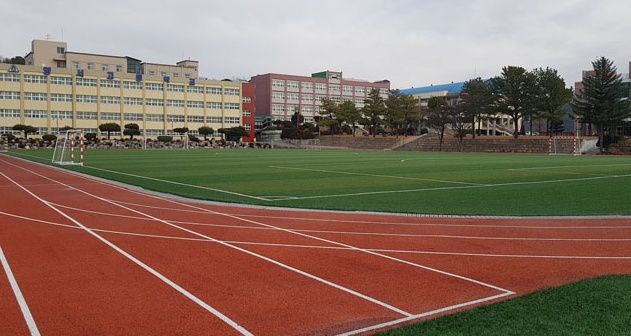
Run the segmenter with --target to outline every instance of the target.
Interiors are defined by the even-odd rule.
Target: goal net
[[[304,148],[308,150],[321,150],[320,140],[318,139],[306,139],[308,140],[304,140]]]
[[[580,155],[580,140],[578,137],[562,136],[554,136],[549,138],[548,146],[550,155]]]
[[[56,140],[53,154],[52,163],[62,165],[78,165],[83,166],[84,156],[84,138],[82,129],[70,129],[72,130],[60,131]]]

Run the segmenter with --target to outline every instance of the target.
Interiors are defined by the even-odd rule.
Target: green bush
[[[157,139],[158,141],[163,142],[170,142],[174,139],[173,138],[172,136],[162,135],[163,136],[158,136]]]
[[[53,141],[57,139],[57,136],[53,134],[46,134],[42,136],[42,140],[47,141]]]
[[[92,141],[97,140],[97,133],[86,133],[84,136],[86,140]]]

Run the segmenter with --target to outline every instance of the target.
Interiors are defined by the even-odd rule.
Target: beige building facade
[[[106,134],[100,134],[98,126],[105,123],[118,123],[124,130],[124,125],[130,123],[138,124],[145,138],[154,138],[160,135],[175,135],[173,128],[188,127],[190,134],[196,135],[198,127],[207,126],[216,129],[242,126],[242,83],[236,82],[202,79],[197,78],[198,63],[194,61],[184,61],[172,66],[140,62],[129,57],[122,57],[68,52],[64,42],[34,41],[32,52],[25,57],[27,65],[0,64],[0,134],[22,135],[11,128],[18,124],[34,126],[39,129],[34,138],[46,134],[56,134],[59,129],[66,126],[84,129],[84,133],[96,133],[102,138]]]

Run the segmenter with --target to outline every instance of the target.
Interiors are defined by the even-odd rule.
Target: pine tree
[[[625,98],[623,88],[621,75],[617,74],[617,69],[613,64],[613,62],[604,57],[602,57],[592,62],[593,71],[584,76],[582,83],[583,87],[580,91],[575,93],[573,105],[575,113],[582,118],[583,123],[589,123],[594,125],[599,136],[600,144],[604,143],[603,135],[607,128],[621,123],[627,118],[631,117],[631,111],[629,107],[629,100]],[[601,146],[601,151],[604,151],[604,146]]]

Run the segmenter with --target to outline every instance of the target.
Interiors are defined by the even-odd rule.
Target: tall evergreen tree
[[[493,96],[493,104],[496,113],[506,114],[510,116],[513,122],[514,128],[514,138],[518,138],[519,132],[518,126],[521,119],[534,113],[534,101],[536,93],[536,79],[534,75],[521,67],[507,66],[502,69],[502,75],[490,79],[490,89]]]
[[[560,107],[572,101],[572,90],[566,87],[564,79],[559,76],[556,69],[547,68],[545,69],[540,68],[532,71],[536,78],[537,88],[535,103],[535,107],[542,117],[547,120],[547,130],[549,134],[552,125],[558,125],[562,118],[566,112]],[[530,131],[532,132],[532,122]]]
[[[474,139],[476,135],[476,122],[480,123],[489,112],[489,108],[492,101],[492,97],[488,83],[484,81],[479,77],[465,82],[460,96],[461,100],[458,107],[462,112],[464,117],[471,122],[472,135]]]
[[[631,112],[629,106],[629,100],[625,98],[623,88],[621,75],[617,74],[617,69],[609,59],[602,57],[592,62],[593,71],[588,73],[582,80],[583,89],[575,93],[573,104],[575,112],[583,119],[583,123],[590,123],[594,125],[599,136],[600,144],[604,144],[603,134],[607,127],[618,125],[631,116]],[[601,145],[601,152],[605,147]]]
[[[385,100],[381,97],[379,89],[373,88],[370,92],[368,96],[364,101],[365,106],[361,109],[366,123],[369,127],[373,137],[376,135],[377,127],[382,124],[382,119],[386,111]]]

